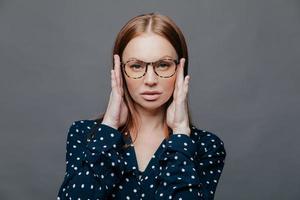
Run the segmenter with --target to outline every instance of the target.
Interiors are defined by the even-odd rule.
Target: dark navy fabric
[[[143,172],[139,171],[135,152],[130,135],[128,138],[116,129],[107,125],[99,123],[94,120],[79,120],[73,122],[68,131],[66,146],[66,170],[64,179],[59,189],[57,197],[58,200],[81,200],[112,199],[125,200],[136,199],[140,200],[169,199],[184,200],[201,199],[206,200],[213,199],[219,179],[223,170],[226,154],[223,142],[217,135],[211,132],[192,127],[190,136],[183,134],[170,132],[170,137],[164,139],[154,154]],[[96,133],[92,139],[87,137],[94,126],[97,126]],[[128,148],[123,147],[124,144],[129,144]]]

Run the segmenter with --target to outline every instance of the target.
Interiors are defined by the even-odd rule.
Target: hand
[[[183,57],[180,61],[176,74],[176,78],[175,87],[173,94],[173,100],[172,102],[167,109],[167,125],[172,129],[174,134],[180,134],[178,133],[190,135],[191,129],[190,131],[189,123],[187,105],[188,84],[190,79],[190,77],[188,74],[185,78],[184,75],[184,66],[185,60]]]
[[[110,94],[109,102],[103,119],[102,123],[110,126],[116,129],[125,124],[126,121],[128,116],[128,109],[124,101],[123,96],[124,96],[123,85],[120,63],[120,58],[116,53],[114,56],[114,69],[111,70],[111,86],[112,90]]]

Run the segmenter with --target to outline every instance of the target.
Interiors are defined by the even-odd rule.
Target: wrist
[[[185,127],[183,128],[174,128],[173,131],[174,134],[185,134],[189,136],[191,132],[191,131],[189,127]]]
[[[108,126],[109,126],[115,129],[118,129],[118,126],[111,122],[106,120],[104,120],[100,123]]]

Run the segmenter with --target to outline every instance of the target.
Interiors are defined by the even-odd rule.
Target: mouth
[[[148,93],[143,93],[145,94],[141,94],[144,99],[150,101],[154,101],[158,99],[160,95],[159,93],[150,94]]]

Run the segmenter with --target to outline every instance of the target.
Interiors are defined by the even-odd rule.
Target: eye
[[[135,71],[140,71],[144,70],[145,67],[142,62],[138,61],[132,61],[127,64],[127,65],[130,70]]]
[[[172,62],[168,61],[160,61],[158,65],[158,67],[162,68],[166,68],[172,66]]]
[[[170,65],[167,63],[160,63],[161,64],[158,66],[162,67],[166,67]]]
[[[136,68],[137,69],[141,67],[141,65],[139,64],[132,64],[131,63],[130,68]]]

